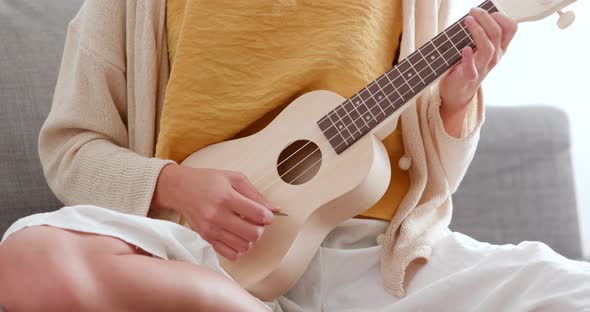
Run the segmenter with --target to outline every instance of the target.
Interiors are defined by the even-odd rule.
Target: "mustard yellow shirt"
[[[211,144],[257,132],[270,122],[287,104],[304,93],[319,89],[332,91],[348,98],[390,68],[394,60],[402,29],[401,0],[364,1],[360,0],[314,1],[279,0],[275,1],[183,0],[167,0],[167,24],[169,56],[172,67],[160,123],[160,131],[156,147],[156,156],[180,162],[196,150]],[[409,187],[410,177],[396,165],[404,153],[401,131],[399,126],[396,131],[384,141],[392,166],[392,180],[386,193],[379,202],[359,216],[390,221]]]

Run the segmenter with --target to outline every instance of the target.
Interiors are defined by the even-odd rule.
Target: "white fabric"
[[[91,205],[68,206],[54,212],[37,214],[20,219],[9,227],[3,236],[0,244],[12,234],[24,228],[44,225],[81,232],[96,234],[118,238],[128,243],[138,247],[156,257],[168,260],[176,260],[205,266],[231,278],[221,267],[213,247],[196,233],[176,223],[167,221],[127,214]],[[266,303],[270,311],[274,303]]]
[[[376,243],[378,235],[387,225],[380,221],[351,219],[333,230],[321,246],[304,275],[290,291],[278,300],[282,309],[274,309],[281,312],[324,311],[355,312],[374,311],[386,312],[395,311],[574,311],[590,311],[590,263],[570,260],[559,255],[544,244],[537,242],[524,242],[518,245],[495,245],[479,242],[465,235],[450,231],[434,245],[431,259],[425,264],[411,264],[407,272],[406,295],[400,299],[385,292],[382,285],[383,279],[380,273],[380,254],[382,246]]]
[[[45,225],[76,231],[114,237],[118,238],[128,243],[141,248],[154,256],[164,259],[203,264],[225,274],[224,270],[219,270],[219,263],[216,255],[211,245],[205,241],[196,233],[175,223],[126,214],[90,205],[65,207],[55,212],[36,214],[23,218],[12,224],[4,235],[2,241],[15,232],[27,227]]]
[[[431,259],[425,264],[412,264],[409,268],[406,285],[406,296],[400,299],[388,294],[383,287],[383,279],[380,269],[381,246],[377,242],[377,237],[386,231],[388,223],[374,220],[352,219],[341,224],[327,236],[304,275],[292,289],[273,303],[268,303],[277,312],[322,311],[354,312],[369,311],[566,311],[590,311],[590,263],[569,260],[557,254],[544,244],[535,242],[525,242],[518,245],[492,245],[476,241],[464,235],[450,231],[434,245]],[[65,207],[55,212],[29,216],[14,223],[5,234],[2,240],[22,228],[39,225],[49,225],[61,228],[116,237],[141,248],[155,256],[165,259],[173,259],[203,265],[225,274],[219,264],[212,247],[197,234],[175,223],[130,215],[92,206]]]

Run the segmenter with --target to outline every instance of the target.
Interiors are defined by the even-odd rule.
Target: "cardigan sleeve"
[[[485,109],[483,103],[483,97],[481,89],[478,92],[472,103],[471,103],[463,123],[463,127],[460,138],[456,138],[448,134],[443,123],[440,112],[441,101],[439,90],[437,85],[429,101],[428,112],[428,122],[436,147],[451,193],[456,192],[460,183],[464,176],[475,154],[479,140],[481,127],[484,121]]]
[[[128,147],[125,59],[125,1],[113,0],[96,0],[85,2],[77,16],[69,24],[62,61],[51,109],[39,135],[39,153],[45,176],[50,187],[59,199],[66,205],[90,204],[137,215],[147,215],[159,173],[169,161],[146,157],[131,151]]]
[[[475,154],[480,136],[480,130],[485,118],[485,111],[483,93],[480,87],[477,94],[469,105],[463,125],[460,137],[456,138],[448,134],[443,123],[440,112],[440,106],[442,102],[440,94],[439,83],[433,87],[433,92],[427,100],[428,104],[428,122],[437,150],[451,193],[456,191],[468,168]],[[443,31],[450,23],[449,19],[452,0],[441,0],[439,7],[439,32]]]

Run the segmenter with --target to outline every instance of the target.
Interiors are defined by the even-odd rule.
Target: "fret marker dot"
[[[408,73],[408,77],[411,77],[412,75],[412,73]]]
[[[433,54],[431,57],[432,61],[433,60],[436,58]]]
[[[370,120],[371,117],[368,115],[366,116],[366,120]]]
[[[381,96],[378,96],[379,101],[380,100],[384,97],[380,95]]]
[[[343,129],[343,125],[339,125],[338,127],[339,129]]]
[[[356,103],[356,105],[360,105],[360,101],[356,101],[355,105]]]

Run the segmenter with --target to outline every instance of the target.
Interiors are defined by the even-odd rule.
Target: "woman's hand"
[[[271,224],[274,217],[273,213],[280,210],[268,203],[248,180],[245,176],[239,173],[212,169],[197,169],[179,165],[167,165],[160,173],[152,202],[152,208],[156,209],[161,208],[171,209],[177,211],[187,219],[192,229],[199,233],[203,239],[207,240],[219,254],[230,260],[235,260],[248,251],[252,244],[260,238],[264,230],[264,226]]]
[[[442,120],[448,133],[456,137],[460,136],[467,107],[472,101],[483,80],[498,63],[506,51],[517,31],[517,23],[504,15],[497,13],[490,14],[481,8],[473,8],[465,21],[465,25],[472,35],[477,47],[476,53],[468,46],[462,52],[462,61],[456,66],[440,81],[440,92],[442,99],[442,104],[440,110]]]

